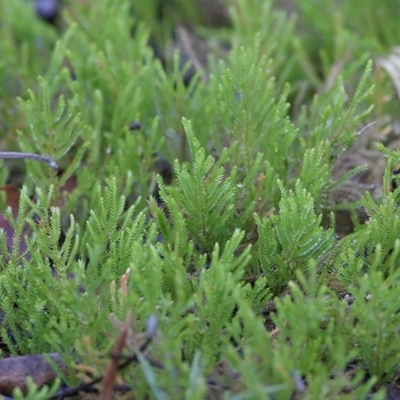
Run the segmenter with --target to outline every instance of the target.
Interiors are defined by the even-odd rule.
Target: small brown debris
[[[56,373],[48,361],[49,358],[63,370],[65,370],[65,367],[59,355],[55,353],[49,353],[51,354],[41,355],[42,354],[34,355],[22,356],[0,359],[0,394],[8,396],[12,395],[14,388],[20,388],[24,393],[27,389],[26,380],[29,375],[35,384],[39,387],[51,382],[57,377]]]

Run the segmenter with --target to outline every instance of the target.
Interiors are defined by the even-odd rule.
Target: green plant
[[[384,107],[386,85],[374,72],[373,59],[387,51],[397,38],[393,3],[382,4],[380,13],[372,14],[375,2],[368,0],[362,8],[366,25],[353,18],[357,3],[296,1],[297,18],[277,9],[271,0],[230,1],[231,24],[220,30],[206,29],[197,12],[200,2],[143,2],[99,0],[94,7],[90,2],[65,2],[56,28],[44,25],[24,0],[0,4],[0,119],[1,147],[51,156],[60,166],[59,172],[33,160],[2,163],[0,174],[1,189],[5,206],[0,215],[0,319],[1,357],[58,351],[67,368],[57,373],[69,388],[94,377],[98,382],[109,371],[110,353],[126,328],[123,350],[111,360],[120,365],[129,358],[131,364],[118,370],[114,380],[134,390],[134,398],[193,398],[272,399],[367,398],[382,399],[396,375],[398,346],[397,292],[399,252],[399,192],[392,171],[400,162],[400,156],[381,127],[392,127],[396,118],[395,107]],[[345,184],[365,187],[366,165],[340,166],[346,151],[355,157],[363,153],[353,146],[361,134],[368,136],[366,154],[387,159],[386,169],[375,174],[373,184],[383,188],[381,194],[354,193],[356,202],[337,202],[335,192]],[[369,220],[356,223],[349,235],[340,237],[341,211],[361,212],[366,211]],[[16,398],[52,398],[59,389],[60,381],[39,389],[29,381],[27,393],[15,392]],[[198,67],[190,80],[188,72],[199,56],[209,55],[206,68]],[[142,335],[151,319],[158,321],[158,337]],[[173,33],[181,20],[192,26],[185,26],[183,45]],[[18,196],[12,196],[17,181],[23,181]],[[380,140],[375,154],[369,141]],[[166,58],[157,58],[161,47]],[[376,82],[380,90],[372,94]]]

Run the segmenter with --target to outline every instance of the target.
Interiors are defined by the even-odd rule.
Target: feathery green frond
[[[334,241],[334,232],[330,229],[325,231],[321,226],[321,216],[314,213],[314,201],[310,194],[304,189],[300,181],[297,181],[295,191],[284,189],[281,184],[282,198],[279,204],[279,214],[272,214],[270,218],[262,219],[255,214],[259,236],[259,256],[260,266],[275,290],[295,277],[296,270],[303,270],[308,268],[308,264],[311,259],[318,260],[332,248]]]

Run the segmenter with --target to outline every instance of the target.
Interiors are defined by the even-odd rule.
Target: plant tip
[[[148,318],[147,323],[147,327],[146,332],[148,337],[151,338],[155,337],[157,333],[158,327],[158,319],[156,315],[153,314]]]

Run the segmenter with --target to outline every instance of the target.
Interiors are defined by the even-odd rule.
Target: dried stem
[[[55,160],[54,160],[50,157],[36,154],[32,153],[14,152],[0,152],[0,158],[5,159],[31,159],[39,161],[46,162],[52,168],[57,170],[59,167]]]

